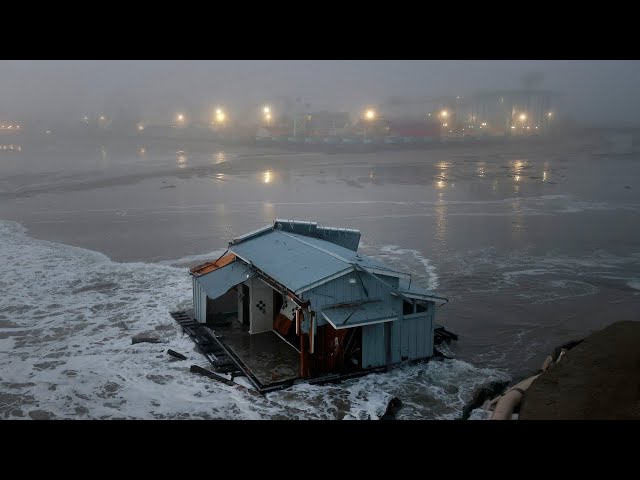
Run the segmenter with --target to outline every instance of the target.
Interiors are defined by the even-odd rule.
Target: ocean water
[[[456,419],[477,388],[491,381],[517,379],[537,369],[554,347],[621,319],[640,319],[640,159],[632,156],[604,158],[560,148],[513,147],[500,151],[387,152],[363,155],[280,154],[276,152],[224,151],[218,147],[107,145],[89,151],[60,145],[40,149],[22,144],[21,150],[0,160],[0,418],[78,418],[377,419],[384,413],[389,399],[396,395],[403,403],[398,419]],[[188,372],[190,365],[208,366],[168,313],[190,307],[191,289],[188,267],[220,256],[230,238],[270,223],[276,218],[294,218],[361,230],[361,252],[412,274],[412,281],[450,299],[437,311],[436,320],[460,336],[459,341],[443,347],[452,359],[405,366],[328,386],[301,385],[260,397]],[[161,336],[162,344],[131,344],[131,336],[147,331]],[[189,358],[179,362],[165,353],[170,348]],[[482,418],[482,412],[474,411],[471,419]]]
[[[458,360],[454,360],[401,367],[391,372],[373,375],[330,386],[299,385],[289,390],[256,396],[188,372],[191,364],[208,365],[168,312],[190,306],[191,284],[186,268],[177,266],[200,259],[191,257],[159,263],[119,263],[98,252],[32,238],[20,224],[4,221],[0,225],[0,242],[3,261],[0,267],[0,286],[3,290],[0,305],[0,418],[192,418],[257,419],[280,418],[311,419],[376,419],[383,414],[390,399],[395,395],[406,399],[399,418],[455,418],[475,387],[487,380],[504,378],[506,374],[495,369],[477,368]],[[150,331],[161,337],[161,344],[131,344],[131,336]],[[188,361],[176,361],[165,353],[170,348],[187,355]]]

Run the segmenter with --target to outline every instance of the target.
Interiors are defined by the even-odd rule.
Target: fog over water
[[[372,104],[382,116],[386,99],[395,96],[412,99],[465,96],[475,91],[530,88],[560,92],[553,114],[589,125],[637,125],[640,100],[638,62],[632,61],[195,61],[2,61],[0,120],[22,125],[22,133],[0,133],[0,418],[273,418],[376,419],[394,395],[403,401],[399,419],[455,419],[478,386],[494,380],[515,380],[536,370],[553,348],[618,320],[636,319],[640,309],[640,154],[633,129],[559,132],[524,140],[444,141],[425,146],[317,149],[255,142],[230,142],[223,137],[157,136],[81,133],[83,116],[125,118],[123,111],[150,124],[171,125],[177,112],[208,122],[217,104],[236,116],[281,95],[311,103],[311,109],[359,112]],[[219,257],[232,238],[270,223],[277,218],[308,220],[362,231],[361,252],[412,274],[419,286],[432,289],[451,301],[437,310],[435,320],[461,336],[443,350],[454,359],[411,365],[326,387],[303,385],[259,397],[187,372],[190,364],[208,365],[168,313],[190,307],[192,296],[189,266]],[[131,345],[131,336],[154,331],[164,343]],[[165,354],[168,347],[187,355],[189,362],[174,362]],[[626,138],[622,151],[608,140]]]
[[[221,104],[240,116],[254,105],[279,96],[301,98],[315,109],[355,111],[368,104],[380,104],[395,96],[412,99],[467,95],[476,91],[526,88],[546,88],[560,93],[565,114],[588,124],[638,124],[640,107],[640,61],[507,61],[503,60],[455,61],[436,60],[414,61],[283,60],[237,61],[137,61],[133,60],[93,61],[67,60],[63,61],[0,61],[0,120],[75,123],[85,115],[116,115],[120,109],[154,123],[161,122],[178,110],[189,112],[192,117],[208,120],[214,107]]]

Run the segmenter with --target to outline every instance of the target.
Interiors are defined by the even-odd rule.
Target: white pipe
[[[536,375],[521,382],[507,391],[498,402],[490,419],[493,420],[507,420],[511,418],[513,411],[519,404],[526,390],[539,375]]]
[[[552,355],[548,355],[545,360],[541,369],[543,372],[546,371],[553,362],[553,357]]]
[[[558,358],[555,363],[559,363],[560,359],[567,353],[567,351],[566,349],[562,349],[558,357]]]
[[[489,401],[488,405],[489,409],[492,409],[502,397],[504,395],[499,395],[493,399]]]

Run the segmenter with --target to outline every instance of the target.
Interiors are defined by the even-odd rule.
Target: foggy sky
[[[522,75],[535,70],[544,73],[542,88],[562,92],[561,113],[592,124],[640,124],[640,61],[393,61],[307,60],[175,61],[32,61],[0,61],[0,121],[67,120],[75,122],[83,115],[99,115],[123,106],[144,117],[159,121],[181,110],[202,113],[220,104],[230,111],[240,111],[279,95],[301,98],[313,108],[355,111],[366,105],[383,103],[390,96],[426,98],[448,95],[466,95],[478,90],[520,88]]]

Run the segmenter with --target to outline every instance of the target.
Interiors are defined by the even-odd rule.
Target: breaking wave
[[[476,367],[458,360],[435,361],[398,367],[386,373],[370,375],[331,386],[300,385],[263,396],[250,394],[238,388],[217,383],[189,372],[190,365],[209,366],[170,316],[169,311],[190,307],[191,283],[186,269],[175,266],[211,258],[211,254],[168,261],[164,264],[115,262],[99,252],[31,238],[22,226],[13,222],[0,221],[0,287],[4,293],[0,300],[0,418],[99,418],[186,419],[190,418],[257,419],[376,419],[382,415],[390,398],[397,395],[404,404],[397,418],[459,418],[463,407],[477,385],[507,375],[497,370]],[[131,343],[131,336],[144,332],[155,333],[163,343]],[[388,255],[420,255],[412,251],[389,246]],[[177,361],[165,353],[170,348],[184,354],[188,361]],[[424,259],[425,270],[431,265]]]

